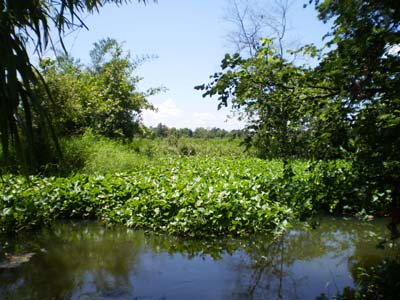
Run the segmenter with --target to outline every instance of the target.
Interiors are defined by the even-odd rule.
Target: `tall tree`
[[[34,44],[39,55],[52,44],[52,38],[49,30],[54,27],[62,44],[63,33],[77,26],[86,27],[80,16],[85,12],[92,13],[96,12],[107,3],[112,2],[118,5],[127,2],[123,0],[40,0],[2,0],[0,4],[0,35],[1,39],[0,48],[0,129],[2,153],[6,160],[10,155],[10,149],[14,149],[20,162],[27,166],[35,165],[35,157],[41,153],[41,149],[35,149],[35,141],[39,134],[42,138],[51,135],[57,149],[56,137],[52,128],[49,115],[43,108],[43,104],[34,92],[33,87],[38,85],[43,79],[32,64],[27,51],[27,43],[30,42]],[[40,130],[35,130],[33,121],[35,117]],[[137,0],[142,3],[146,0]]]
[[[353,162],[354,170],[359,180],[354,185],[354,197],[366,203],[379,199],[387,205],[392,203],[394,215],[400,215],[400,109],[400,2],[385,0],[380,1],[358,0],[309,1],[315,3],[321,19],[326,22],[332,19],[333,25],[331,31],[326,35],[327,45],[323,53],[312,46],[303,47],[300,51],[319,57],[317,67],[299,66],[288,62],[273,48],[271,43],[265,43],[255,51],[253,57],[244,58],[240,55],[226,55],[221,65],[223,71],[213,75],[211,83],[196,88],[205,90],[204,95],[219,95],[219,105],[229,105],[240,110],[250,117],[251,129],[265,142],[264,149],[271,149],[280,156],[287,156],[296,143],[296,139],[291,139],[291,131],[307,133],[311,139],[308,145],[313,155],[325,158],[345,157]]]
[[[400,212],[400,56],[400,2],[388,0],[342,0],[336,1],[330,0],[320,1],[313,1],[316,5],[320,19],[324,21],[333,20],[333,26],[327,36],[328,40],[327,45],[334,46],[323,58],[320,64],[315,71],[315,76],[329,82],[337,91],[336,98],[340,98],[342,103],[341,108],[343,118],[352,118],[352,137],[349,142],[353,149],[353,159],[362,185],[369,190],[365,201],[371,201],[372,197],[392,198],[394,211]]]
[[[92,65],[89,69],[89,76],[94,94],[84,105],[89,111],[89,126],[99,133],[109,137],[131,138],[138,130],[142,110],[152,108],[146,98],[149,95],[153,95],[159,91],[159,88],[151,89],[146,93],[139,92],[137,89],[137,84],[140,80],[139,76],[134,76],[133,73],[137,67],[145,58],[136,61],[132,61],[129,53],[124,54],[121,44],[115,40],[108,38],[94,44],[94,48],[90,53],[92,60]]]
[[[292,2],[288,0],[276,0],[272,1],[250,0],[242,1],[230,0],[225,18],[233,25],[233,30],[228,35],[228,40],[236,47],[237,55],[227,55],[222,62],[222,72],[212,76],[214,83],[197,87],[206,90],[205,95],[219,94],[220,104],[226,106],[230,104],[241,112],[241,117],[249,122],[247,144],[255,144],[261,157],[277,157],[304,156],[308,152],[305,144],[308,136],[307,125],[310,121],[308,113],[304,111],[304,95],[298,95],[308,92],[301,86],[305,80],[300,78],[308,72],[306,67],[293,63],[297,55],[304,51],[289,51],[288,45],[292,42],[287,40],[288,22],[287,18]]]
[[[225,18],[232,26],[232,30],[227,36],[228,41],[236,48],[235,51],[245,57],[253,57],[257,51],[262,46],[259,39],[267,37],[274,39],[274,45],[277,49],[278,54],[283,58],[286,54],[287,47],[290,42],[286,36],[288,28],[288,23],[287,16],[293,1],[287,0],[275,0],[271,1],[255,0],[246,0],[242,1],[234,0],[228,0]]]
[[[204,96],[212,96],[217,95],[219,100],[219,107],[231,105],[234,109],[238,109],[248,122],[248,130],[251,135],[249,136],[259,149],[261,157],[282,157],[287,158],[296,156],[295,144],[300,135],[305,133],[308,118],[305,99],[309,98],[310,90],[303,82],[309,71],[306,67],[297,66],[281,57],[280,49],[273,46],[273,39],[261,39],[260,46],[252,57],[244,58],[238,54],[231,55],[226,54],[221,64],[222,71],[211,76],[212,82],[206,85],[197,86],[196,89],[205,90]]]
[[[93,49],[90,53],[93,62],[87,66],[83,65],[72,58],[64,55],[58,56],[56,60],[46,59],[41,60],[42,72],[56,104],[49,106],[49,110],[53,112],[54,122],[58,133],[64,135],[72,135],[84,131],[87,127],[99,134],[113,138],[131,138],[136,134],[140,134],[141,124],[141,113],[143,109],[151,109],[152,107],[147,100],[147,97],[158,92],[163,88],[152,88],[144,92],[138,91],[137,84],[142,79],[135,74],[137,67],[148,58],[131,59],[129,52],[125,52],[122,44],[111,38],[107,38],[95,43]],[[42,87],[42,98],[48,97]]]

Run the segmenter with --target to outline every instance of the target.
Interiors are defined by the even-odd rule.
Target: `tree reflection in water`
[[[0,299],[79,299],[78,294],[106,294],[112,291],[124,290],[129,291],[133,289],[128,275],[133,268],[143,243],[144,235],[135,234],[134,238],[122,231],[114,231],[110,232],[106,229],[90,223],[76,225],[69,224],[58,224],[53,230],[49,229],[41,231],[33,239],[23,238],[24,242],[15,244],[9,247],[11,251],[24,251],[28,250],[37,252],[30,262],[16,269],[0,271]]]
[[[8,300],[15,299],[71,299],[75,300],[136,299],[143,297],[150,299],[190,299],[324,299],[356,299],[353,278],[359,280],[358,269],[376,265],[386,256],[395,257],[399,249],[398,244],[384,250],[375,248],[380,238],[385,235],[384,223],[361,223],[350,220],[326,219],[314,230],[307,230],[303,227],[294,228],[276,239],[266,236],[254,236],[247,238],[217,238],[206,240],[197,240],[161,235],[155,235],[121,228],[107,229],[95,223],[61,223],[51,229],[45,229],[29,236],[20,236],[12,241],[1,241],[0,262],[5,256],[5,252],[12,253],[36,252],[29,262],[12,269],[0,269],[0,299]],[[377,269],[387,275],[392,269]],[[388,278],[396,278],[389,274]]]
[[[246,258],[248,262],[241,264],[240,284],[248,286],[246,297],[242,294],[237,299],[265,299],[265,295],[272,295],[271,299],[317,299],[321,300],[336,299],[397,299],[400,292],[399,243],[395,244],[383,250],[376,246],[390,233],[385,231],[384,223],[361,223],[350,220],[343,220],[327,219],[315,230],[294,229],[285,234],[273,243],[262,245],[262,249],[254,247],[254,251],[248,251]],[[365,289],[371,289],[372,284],[375,290],[366,293]],[[361,292],[355,289],[355,285],[361,288]],[[379,292],[384,289],[387,293]],[[251,276],[245,276],[250,272]],[[238,289],[244,290],[243,286]],[[321,268],[316,270],[315,266]],[[360,277],[360,273],[365,275]],[[386,257],[390,257],[389,261]],[[322,285],[318,283],[322,281]]]

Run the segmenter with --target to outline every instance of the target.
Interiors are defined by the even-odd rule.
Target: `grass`
[[[191,157],[195,156],[206,157],[231,157],[242,158],[251,157],[252,153],[245,152],[245,148],[238,139],[198,139],[184,138],[178,139],[174,137],[170,137],[162,139],[134,139],[130,142],[117,141],[94,135],[89,132],[81,137],[76,137],[65,139],[61,142],[64,155],[63,163],[57,166],[49,166],[49,170],[48,174],[65,175],[76,173],[83,173],[88,174],[101,173],[103,174],[121,172],[133,172],[144,168],[150,164],[156,165],[172,159],[178,159],[182,157]]]

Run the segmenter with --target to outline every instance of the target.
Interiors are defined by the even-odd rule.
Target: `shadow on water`
[[[398,259],[400,245],[386,245],[385,250],[376,247],[387,234],[384,220],[370,223],[361,223],[353,220],[325,219],[316,230],[308,230],[300,225],[276,239],[266,236],[256,236],[245,239],[231,238],[200,240],[149,234],[120,227],[108,229],[96,223],[60,223],[50,228],[25,236],[19,236],[12,240],[0,241],[0,299],[82,300],[131,299],[320,299],[355,299],[355,286],[362,287],[363,281],[375,278],[379,271],[388,276],[387,282],[394,278],[389,272],[398,272],[400,268],[389,270],[393,266],[387,258]],[[380,295],[370,294],[378,300]]]

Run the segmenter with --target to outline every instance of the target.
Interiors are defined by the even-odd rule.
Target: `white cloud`
[[[158,111],[151,111],[147,110],[143,112],[142,117],[145,125],[154,127],[161,123],[169,127],[184,128],[189,128],[194,129],[199,127],[210,128],[216,127],[229,130],[243,128],[244,124],[235,118],[227,118],[228,111],[204,112],[196,112],[184,111],[177,107],[176,103],[171,99],[168,99],[158,105],[155,105]]]
[[[192,123],[196,124],[195,127],[205,127],[203,128],[212,127],[217,127],[212,125],[218,123],[219,120],[218,120],[217,116],[211,113],[209,113],[205,112],[201,113],[196,112],[192,114],[193,118],[192,119]]]
[[[181,118],[182,114],[182,110],[178,109],[175,103],[172,99],[168,99],[157,106],[156,104],[157,111],[147,110],[143,111],[142,116],[144,124],[148,126],[155,126],[160,123],[166,124],[166,125],[176,119]]]

